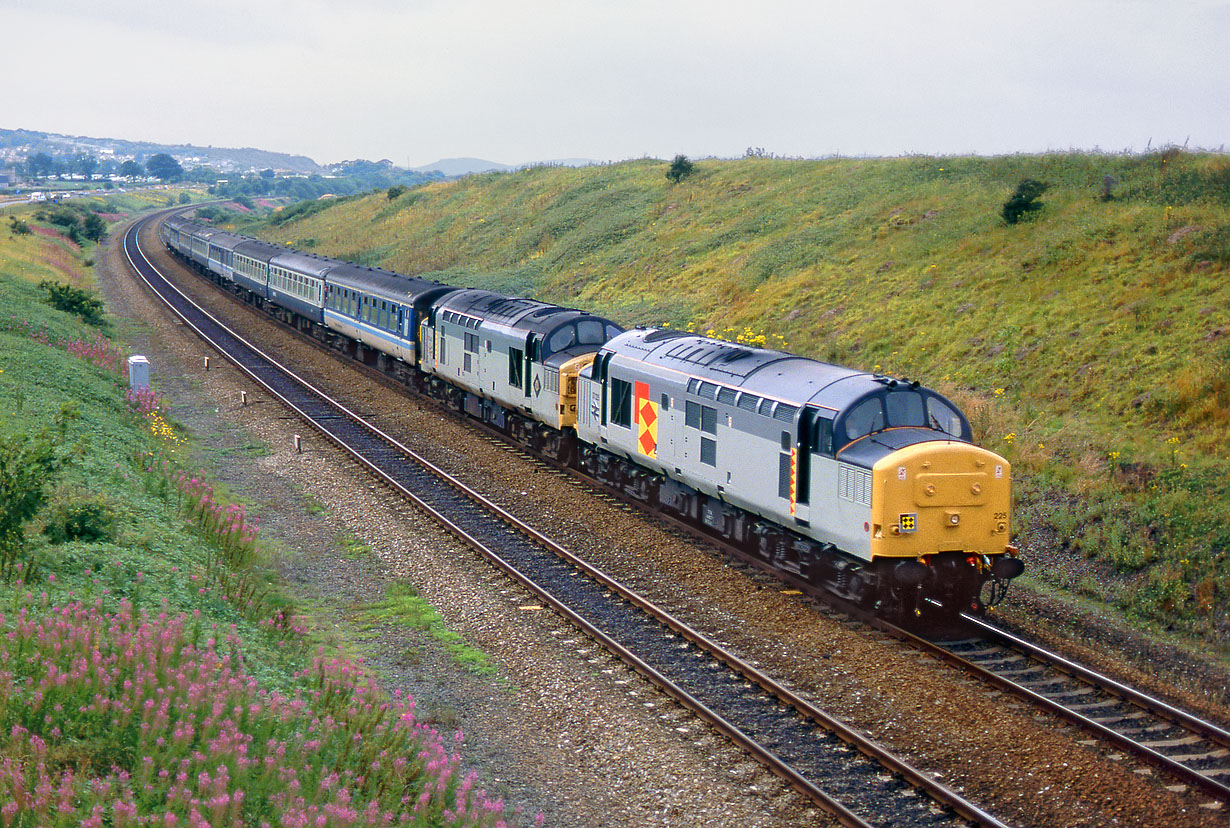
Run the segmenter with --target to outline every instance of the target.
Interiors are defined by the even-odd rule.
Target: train
[[[954,619],[962,612],[982,613],[1002,599],[1025,567],[1011,536],[1011,466],[1004,457],[974,444],[969,421],[951,399],[915,381],[856,370],[788,353],[726,341],[663,327],[625,328],[593,313],[481,289],[461,287],[303,252],[223,230],[174,213],[159,225],[159,237],[168,250],[208,278],[304,333],[497,430],[515,442],[726,544],[790,583],[821,588],[891,620]]]

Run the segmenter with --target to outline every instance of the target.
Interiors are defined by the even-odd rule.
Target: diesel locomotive
[[[963,611],[981,612],[1003,598],[1011,581],[1024,570],[1010,532],[1011,467],[1004,458],[973,444],[969,421],[951,401],[919,383],[840,367],[795,355],[655,327],[627,330],[595,314],[483,290],[469,289],[317,256],[219,230],[177,215],[163,220],[158,233],[169,250],[215,281],[308,334],[503,432],[514,441],[732,545],[787,580],[819,586],[893,619],[950,618]]]

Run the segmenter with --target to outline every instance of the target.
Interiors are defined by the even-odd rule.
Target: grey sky
[[[571,157],[616,160],[645,156],[739,156],[749,145],[787,156],[1001,153],[1070,149],[1136,150],[1172,143],[1215,149],[1230,143],[1230,0],[1038,0],[1028,3],[901,0],[865,3],[787,0],[119,0],[0,0],[0,127],[215,146],[248,146],[307,155],[322,163],[362,157],[418,166],[442,157],[473,156],[508,163]]]

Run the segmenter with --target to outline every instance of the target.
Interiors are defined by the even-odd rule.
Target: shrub
[[[28,224],[24,221],[19,220],[14,216],[10,216],[10,230],[15,235],[30,235],[32,232]]]
[[[100,542],[113,540],[116,515],[114,507],[101,495],[89,495],[78,490],[59,491],[44,512],[44,535],[57,544],[71,541]]]
[[[102,238],[106,231],[106,221],[96,213],[90,213],[83,221],[81,228],[82,235],[86,238],[95,242],[99,242]]]
[[[68,285],[45,280],[38,285],[48,292],[48,303],[60,310],[77,315],[84,321],[93,325],[102,325],[103,301],[81,289]]]
[[[670,167],[666,173],[666,177],[674,183],[678,183],[694,172],[695,168],[693,163],[684,155],[680,154],[675,157]]]
[[[1007,224],[1015,224],[1043,207],[1043,203],[1037,200],[1048,187],[1046,183],[1029,178],[1022,180],[1011,197],[1003,206],[1001,213]]]
[[[25,526],[41,509],[46,499],[46,491],[58,475],[66,460],[62,447],[63,433],[73,413],[66,406],[55,419],[56,430],[45,429],[36,435],[20,434],[0,438],[0,578],[8,582],[21,567],[18,557],[25,545]]]
[[[389,187],[387,191],[387,197],[390,201],[394,200],[406,192],[407,188],[402,185],[394,185],[396,186]]]
[[[76,224],[78,220],[78,213],[68,206],[56,208],[49,216],[49,221],[53,224],[64,227],[69,227]]]

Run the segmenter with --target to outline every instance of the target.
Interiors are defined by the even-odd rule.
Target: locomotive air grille
[[[843,465],[839,469],[839,496],[844,499],[867,506],[871,506],[872,476],[870,472]]]

